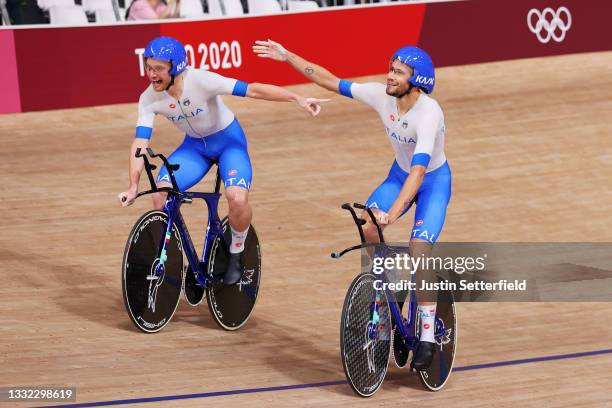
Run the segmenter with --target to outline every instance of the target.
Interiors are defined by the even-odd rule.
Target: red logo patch
[[[416,226],[420,226],[423,225],[424,221],[422,220],[417,220],[415,224]]]
[[[228,175],[233,176],[237,174],[237,170],[229,170],[228,173]]]
[[[430,325],[428,324],[424,324],[424,329],[426,329],[426,330],[430,328]]]
[[[395,117],[392,113],[390,116],[390,120],[393,121],[395,121]]]
[[[176,108],[176,105],[175,104],[171,104],[168,106],[172,109]]]
[[[240,247],[242,246],[242,243],[236,243],[236,245],[235,246],[239,248]]]

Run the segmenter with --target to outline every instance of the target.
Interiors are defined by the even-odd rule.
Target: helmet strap
[[[411,90],[415,87],[414,86],[413,84],[409,82],[409,84],[408,88],[405,92],[395,98],[401,98],[405,96],[406,95],[410,94]]]
[[[165,90],[168,91],[170,87],[174,85],[175,75],[171,75],[171,80]]]

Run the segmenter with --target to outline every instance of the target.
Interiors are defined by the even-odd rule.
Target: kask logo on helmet
[[[562,42],[572,25],[572,15],[567,7],[561,6],[556,11],[547,6],[542,12],[534,8],[529,11],[527,15],[527,22],[529,30],[536,35],[539,42],[546,44],[552,39],[556,42]]]
[[[182,71],[187,65],[187,60],[185,59],[177,65],[177,71]]]
[[[426,85],[433,85],[434,83],[434,78],[430,77],[426,77],[421,75],[417,75],[416,79],[415,77],[415,82],[419,84]]]

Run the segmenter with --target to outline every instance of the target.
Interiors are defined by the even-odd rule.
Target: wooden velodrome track
[[[136,331],[125,312],[121,293],[120,270],[125,241],[135,219],[151,205],[145,198],[128,209],[121,209],[115,196],[127,186],[127,151],[133,136],[137,105],[133,104],[0,116],[3,231],[0,252],[1,287],[0,385],[74,385],[80,403],[344,381],[339,351],[339,318],[345,291],[359,268],[357,253],[335,262],[328,253],[353,244],[357,238],[349,215],[338,207],[343,202],[364,200],[387,173],[393,154],[376,113],[358,102],[335,96],[318,118],[310,119],[293,105],[227,98],[247,132],[254,169],[252,196],[256,226],[263,242],[264,268],[259,302],[251,319],[239,332],[226,332],[216,327],[205,304],[193,309],[183,300],[170,326],[153,336]],[[441,240],[451,241],[612,241],[612,146],[612,53],[595,53],[439,69],[436,96],[445,111],[447,128],[446,152],[454,175],[453,196]],[[170,406],[387,406],[397,405],[471,407],[612,407],[612,353],[454,372],[445,390],[434,394],[423,390],[415,375],[392,366],[381,390],[369,401],[356,397],[346,384],[213,396],[143,404]],[[459,305],[459,348],[454,367],[612,349],[612,303],[465,303]],[[170,153],[183,136],[166,121],[158,118],[152,145],[158,152]],[[201,205],[184,206],[190,231],[201,249],[205,211]],[[406,241],[411,215],[388,230],[389,239]],[[292,87],[303,94],[326,97],[330,94],[310,84]],[[360,80],[384,80],[381,75]],[[210,187],[210,179],[198,187]]]

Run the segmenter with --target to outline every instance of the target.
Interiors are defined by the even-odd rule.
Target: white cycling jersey
[[[379,83],[366,83],[362,84],[345,82],[351,86],[349,94],[341,88],[341,93],[346,96],[352,97],[369,105],[377,111],[383,122],[386,132],[393,147],[397,163],[405,172],[409,173],[412,164],[426,164],[426,172],[430,172],[442,166],[446,161],[444,150],[445,133],[444,116],[442,110],[437,102],[425,93],[420,94],[414,106],[403,115],[399,115],[396,102],[397,98],[386,93],[386,85]],[[420,160],[413,161],[413,157],[421,153]]]
[[[232,111],[223,103],[221,95],[230,95],[245,96],[248,84],[231,78],[227,78],[212,72],[188,67],[182,74],[184,83],[183,94],[179,100],[170,96],[167,91],[156,92],[151,85],[141,94],[138,108],[137,137],[150,138],[155,116],[159,114],[164,116],[185,133],[193,137],[204,137],[224,129],[231,124],[235,117]]]

